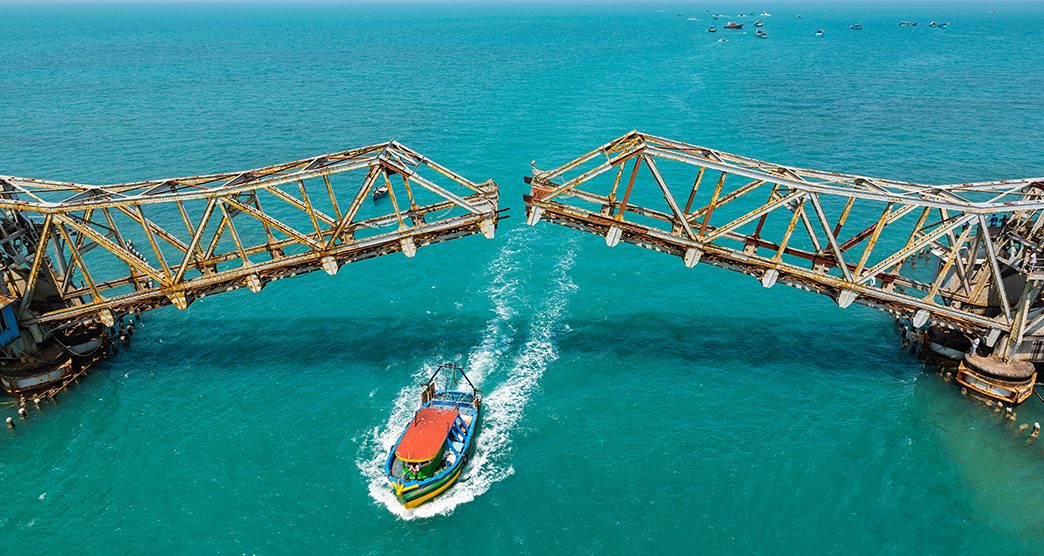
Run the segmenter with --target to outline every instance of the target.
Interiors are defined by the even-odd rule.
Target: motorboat
[[[471,382],[460,365],[449,362],[438,366],[435,372],[423,386],[420,399],[421,405],[391,449],[385,465],[385,473],[398,500],[407,508],[414,508],[428,502],[454,485],[457,481],[472,455],[480,425],[482,394]],[[437,385],[440,380],[445,384],[441,390]]]

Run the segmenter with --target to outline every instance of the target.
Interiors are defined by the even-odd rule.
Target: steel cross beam
[[[843,308],[854,302],[912,319],[917,326],[931,323],[971,332],[991,332],[991,345],[1001,333],[1020,338],[1023,331],[1011,314],[1021,292],[1022,259],[1044,238],[1039,225],[1044,208],[1044,178],[935,186],[785,166],[633,131],[551,171],[534,170],[529,195],[524,195],[529,225],[544,220],[604,237],[611,248],[621,241],[679,256],[689,268],[701,261],[756,277],[768,288],[778,282],[832,297]],[[707,173],[715,187],[700,185]],[[620,183],[627,164],[630,180]],[[804,233],[794,233],[800,221]]]
[[[494,181],[473,182],[394,141],[246,171],[98,186],[1,176],[0,210],[10,216],[22,215],[39,230],[38,241],[22,258],[29,263],[19,284],[24,324],[39,324],[50,330],[78,322],[97,319],[110,324],[117,316],[173,304],[181,310],[200,297],[246,287],[257,293],[269,282],[321,269],[332,275],[344,264],[399,251],[411,258],[419,247],[478,233],[492,239],[500,217],[498,187]],[[381,185],[386,196],[373,195]]]

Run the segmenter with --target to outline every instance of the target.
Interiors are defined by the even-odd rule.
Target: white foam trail
[[[473,457],[459,482],[447,492],[418,508],[410,510],[403,508],[392,493],[383,474],[383,466],[389,450],[415,411],[417,400],[417,388],[412,384],[402,389],[394,402],[391,416],[383,428],[374,428],[368,443],[373,449],[372,454],[357,461],[358,467],[369,480],[369,495],[404,520],[450,514],[457,507],[487,492],[492,485],[513,473],[508,461],[511,433],[520,419],[533,390],[549,364],[557,358],[556,338],[562,313],[576,286],[568,276],[575,259],[575,243],[569,243],[551,275],[553,284],[530,327],[528,340],[514,358],[508,377],[484,397],[483,421]],[[526,248],[523,233],[512,234],[491,266],[495,276],[487,291],[494,306],[494,315],[487,324],[481,343],[468,353],[468,373],[478,387],[497,370],[503,354],[503,346],[510,345],[516,331],[511,322],[523,300],[518,291],[519,252]],[[419,376],[431,369],[432,362],[415,374]]]
[[[517,313],[515,306],[521,301],[517,292],[519,282],[520,258],[528,253],[528,241],[517,229],[509,237],[487,271],[491,276],[491,282],[486,291],[493,305],[493,314],[484,331],[482,342],[468,353],[468,367],[469,377],[480,388],[485,378],[496,369],[503,346],[509,346],[516,332],[510,321]],[[357,461],[357,465],[369,481],[369,491],[372,497],[403,518],[415,517],[414,513],[405,510],[392,494],[383,473],[383,468],[388,452],[416,409],[419,395],[416,384],[425,379],[435,365],[444,361],[444,357],[432,355],[412,375],[413,380],[401,390],[395,398],[390,416],[384,426],[373,428],[363,445],[371,447],[366,457]]]
[[[466,367],[469,378],[479,387],[486,377],[495,371],[503,349],[509,346],[516,332],[510,321],[518,314],[515,306],[521,304],[522,300],[518,291],[519,279],[518,275],[520,254],[528,255],[528,243],[517,227],[490,266],[493,274],[491,285],[486,290],[493,305],[494,315],[486,325],[481,343],[469,352]]]
[[[488,491],[493,484],[513,474],[514,470],[509,464],[511,434],[522,417],[526,406],[540,379],[548,367],[558,356],[556,340],[559,331],[562,314],[572,293],[577,287],[568,274],[575,261],[574,246],[570,244],[568,250],[558,262],[552,275],[554,287],[535,316],[530,328],[528,340],[513,360],[513,367],[507,379],[495,387],[484,399],[484,424],[479,436],[475,456],[470,465],[470,473],[467,481],[448,496],[445,501],[435,500],[431,504],[442,504],[431,509],[436,514],[449,513],[460,504],[468,502]]]

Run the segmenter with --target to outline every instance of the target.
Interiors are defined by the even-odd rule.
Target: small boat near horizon
[[[472,455],[479,429],[482,394],[472,383],[460,365],[448,362],[438,366],[434,374],[422,385],[421,406],[390,450],[385,466],[385,473],[396,497],[407,508],[415,508],[434,498],[455,484]],[[437,383],[441,377],[444,382],[444,389],[437,389]],[[468,389],[460,389],[459,383],[462,378]]]

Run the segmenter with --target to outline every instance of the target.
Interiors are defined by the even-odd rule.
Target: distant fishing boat
[[[860,24],[852,24],[850,27],[851,30],[862,30],[863,28],[864,27]]]
[[[742,29],[744,25],[745,24],[733,22],[729,22],[725,25],[725,29],[736,30]]]
[[[822,29],[818,29],[815,33],[814,37],[822,37],[824,34],[824,30]]]
[[[385,467],[385,472],[396,496],[406,508],[414,508],[432,499],[448,489],[458,480],[473,451],[480,423],[481,391],[475,388],[460,366],[453,363],[440,364],[421,392],[421,405],[409,424],[390,451]],[[462,378],[469,388],[464,390],[458,389],[457,382]],[[436,384],[441,374],[446,389],[437,389]]]
[[[755,23],[755,27],[756,27],[760,28],[764,26],[763,22],[761,20],[757,20]]]
[[[387,195],[388,195],[389,189],[387,185],[379,185],[374,191],[372,195],[372,200],[375,201]]]

